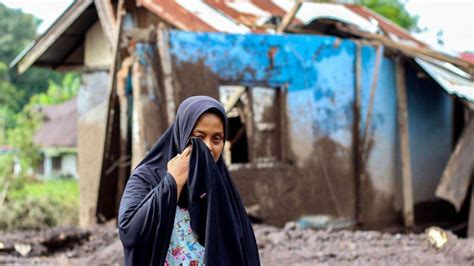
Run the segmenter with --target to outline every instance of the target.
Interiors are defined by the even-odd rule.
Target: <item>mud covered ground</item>
[[[374,231],[317,231],[310,229],[300,230],[290,222],[283,229],[265,225],[254,225],[262,263],[264,265],[299,265],[368,264],[381,265],[404,264],[445,264],[474,265],[474,240],[460,239],[450,233],[448,243],[440,249],[430,245],[425,234],[391,234]],[[117,231],[113,224],[98,226],[90,230],[82,230],[75,228],[56,228],[39,232],[32,231],[6,232],[0,233],[0,264],[22,265],[26,264],[57,265],[123,265],[123,254]],[[20,251],[25,255],[21,256]]]

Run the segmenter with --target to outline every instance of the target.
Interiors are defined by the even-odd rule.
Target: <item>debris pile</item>
[[[297,223],[291,222],[282,228],[258,224],[254,225],[255,232],[263,265],[306,265],[343,263],[357,263],[364,264],[368,263],[384,265],[397,264],[453,264],[474,265],[474,239],[459,239],[454,235],[439,228],[427,230],[425,234],[392,234],[375,231],[324,230],[300,229]],[[0,234],[0,264],[30,264],[34,263],[60,265],[91,265],[99,263],[109,265],[123,265],[123,250],[114,224],[96,226],[90,230],[83,230],[75,228],[58,228],[37,232],[16,232]],[[439,247],[439,239],[443,240],[443,245]]]
[[[460,239],[448,232],[443,232],[447,234],[449,240],[439,249],[429,243],[430,235],[426,234],[392,234],[375,231],[353,231],[343,230],[339,231],[304,229],[299,229],[296,223],[290,222],[282,229],[266,225],[254,225],[256,235],[259,246],[262,265],[313,265],[319,263],[328,264],[337,263],[373,263],[382,265],[399,264],[461,264],[472,265],[474,261],[474,239]]]

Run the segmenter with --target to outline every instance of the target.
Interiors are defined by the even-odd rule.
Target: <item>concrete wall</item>
[[[111,48],[103,32],[99,20],[86,32],[85,42],[84,65],[89,68],[108,68],[113,61],[113,57],[112,53]]]
[[[78,162],[80,198],[80,226],[87,226],[95,223],[96,211],[100,178],[100,174],[102,158],[101,157],[103,146],[103,141],[102,137],[105,131],[106,111],[107,106],[106,103],[108,84],[108,71],[99,71],[97,72],[83,74],[83,83],[78,92]]]

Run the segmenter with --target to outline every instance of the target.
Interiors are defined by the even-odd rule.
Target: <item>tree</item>
[[[387,18],[394,22],[400,26],[410,31],[418,30],[417,26],[418,22],[418,16],[414,16],[409,13],[405,8],[405,1],[401,0],[356,0],[355,3],[366,7]]]
[[[58,104],[68,100],[76,96],[80,86],[81,80],[78,74],[71,73],[67,73],[64,77],[60,84],[50,79],[48,89],[46,92],[35,95],[31,97],[29,105],[37,105],[44,106]]]
[[[14,116],[14,120],[15,126],[7,131],[7,137],[8,143],[15,151],[15,155],[21,167],[22,171],[34,168],[40,161],[40,154],[38,149],[33,142],[34,135],[40,126],[43,118],[38,110],[41,107],[62,103],[76,96],[81,82],[79,75],[72,73],[67,73],[60,84],[53,81],[50,81],[48,89],[46,92],[31,97],[28,104],[24,106],[23,110]]]
[[[31,68],[25,73],[19,76],[14,70],[7,67],[12,60],[30,43],[35,40],[38,26],[41,21],[30,14],[23,13],[18,9],[12,9],[7,7],[2,3],[0,3],[0,104],[2,106],[6,106],[14,112],[20,111],[32,95],[43,92],[48,88],[48,79],[59,83],[63,78],[63,74],[45,69]]]

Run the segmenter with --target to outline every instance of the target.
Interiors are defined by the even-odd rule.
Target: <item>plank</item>
[[[94,0],[94,4],[95,4],[101,26],[104,34],[111,48],[113,48],[114,40],[115,21],[115,17],[113,13],[113,8],[111,3],[110,0]]]
[[[172,62],[170,53],[169,48],[168,30],[166,26],[161,23],[158,28],[157,41],[158,50],[163,74],[163,83],[165,91],[165,95],[167,111],[168,123],[171,124],[175,117],[176,109],[175,96],[174,98],[176,88],[175,87],[172,66]]]
[[[453,204],[457,211],[460,210],[468,192],[474,165],[474,117],[472,117],[463,131],[455,148],[449,160],[438,185],[435,195]]]
[[[282,33],[286,30],[288,26],[294,18],[301,6],[303,1],[301,0],[296,0],[294,5],[292,9],[284,16],[280,25],[278,26],[277,31],[278,33]]]
[[[403,211],[404,225],[408,227],[413,227],[415,222],[414,219],[413,190],[412,183],[411,160],[409,138],[409,130],[406,88],[405,76],[403,64],[401,57],[400,56],[395,59],[396,69],[397,104],[398,114],[398,126],[400,141],[402,176]]]
[[[471,192],[470,209],[468,221],[468,233],[467,231],[468,238],[474,238],[474,182],[471,182]]]

